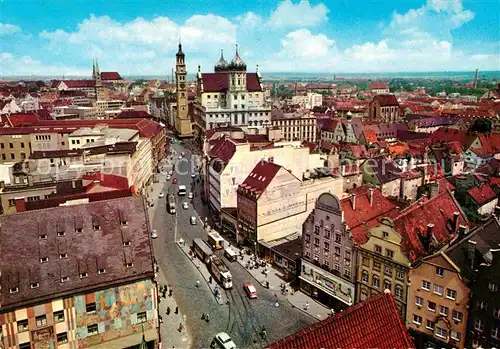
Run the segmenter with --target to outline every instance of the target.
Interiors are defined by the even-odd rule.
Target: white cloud
[[[328,19],[327,15],[329,11],[327,7],[322,3],[312,7],[308,0],[301,0],[296,5],[290,0],[285,0],[278,5],[278,7],[271,14],[269,20],[269,25],[277,27],[310,27],[315,26]]]
[[[235,20],[240,26],[248,28],[253,28],[259,26],[263,24],[263,20],[262,17],[253,12],[249,11],[251,12],[248,12],[243,15],[235,17]]]
[[[21,28],[18,26],[10,24],[2,23],[0,23],[0,36],[7,35],[9,35],[17,33],[21,31]]]
[[[63,65],[51,64],[47,65],[29,56],[17,56],[7,52],[5,52],[0,54],[0,76],[29,76],[33,75],[40,76],[49,76],[62,75],[73,76],[84,75],[87,73],[76,68],[61,66]]]

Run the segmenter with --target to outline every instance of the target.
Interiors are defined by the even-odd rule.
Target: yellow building
[[[406,321],[407,327],[422,335],[424,346],[433,343],[438,347],[448,344],[456,348],[464,349],[467,324],[470,291],[460,274],[460,269],[448,256],[445,252],[441,251],[423,259],[414,266],[410,273],[411,285],[409,289]]]
[[[279,128],[282,132],[283,138],[288,141],[305,141],[314,143],[316,142],[317,126],[317,120],[315,116],[308,111],[301,113],[294,114],[282,113],[279,111],[272,112],[271,126]]]
[[[188,93],[186,83],[187,83],[186,79],[187,75],[185,60],[185,55],[182,50],[182,46],[179,42],[179,49],[176,55],[176,95],[177,111],[175,121],[175,128],[176,132],[179,137],[191,137],[193,133],[191,120],[189,115],[188,104]]]
[[[406,314],[407,292],[409,277],[410,261],[403,252],[403,240],[401,235],[395,230],[393,221],[389,218],[382,218],[380,226],[371,229],[368,234],[368,241],[359,247],[358,254],[357,294],[357,302],[363,301],[372,295],[382,292],[388,288],[394,296],[398,310],[404,320]]]
[[[32,131],[28,128],[0,128],[0,163],[15,163],[20,162],[28,158],[31,153],[31,138],[30,134]]]

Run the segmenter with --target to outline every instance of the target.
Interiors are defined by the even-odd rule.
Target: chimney
[[[370,206],[373,206],[373,194],[374,190],[373,188],[369,188],[369,200]]]
[[[469,240],[467,246],[467,256],[468,258],[471,262],[471,268],[475,267],[474,266],[475,252],[476,246],[476,242],[471,240]]]
[[[434,182],[429,184],[429,198],[432,198],[438,195],[439,193],[439,184],[438,182]]]
[[[458,224],[459,212],[455,211],[453,214],[453,219],[452,226],[453,232],[456,232],[458,228]]]
[[[460,225],[459,228],[459,240],[463,239],[466,233],[467,229],[467,227],[463,225]]]
[[[356,194],[352,194],[350,200],[351,198],[352,209],[355,210],[356,208]]]
[[[429,252],[430,250],[430,245],[432,238],[434,224],[430,223],[427,226],[427,231],[425,237],[422,238],[422,243],[426,252]]]

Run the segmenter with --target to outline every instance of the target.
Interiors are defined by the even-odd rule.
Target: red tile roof
[[[93,181],[99,181],[100,185],[105,187],[117,189],[129,189],[129,184],[127,178],[120,176],[98,172],[99,173],[88,174],[82,175],[82,180]],[[87,188],[87,193],[90,189],[92,188]]]
[[[363,132],[366,142],[370,143],[377,142],[377,136],[375,131],[373,130],[369,130],[370,129],[363,131]]]
[[[453,154],[462,154],[463,152],[463,151],[462,147],[458,141],[453,141],[448,143],[447,144],[448,150]]]
[[[498,153],[500,153],[500,134],[496,133],[492,134],[484,135],[479,135],[478,137],[481,144],[481,148],[484,154],[487,154],[492,156]]]
[[[64,84],[69,88],[86,88],[95,87],[95,81],[93,80],[63,80]]]
[[[490,185],[485,184],[487,185],[482,185],[479,187],[474,187],[468,190],[467,193],[477,204],[481,206],[497,198],[496,194],[490,186]]]
[[[152,116],[145,111],[131,110],[124,110],[126,111],[122,111],[116,118],[120,119],[133,118],[151,118]]]
[[[428,224],[433,224],[432,233],[433,237],[439,245],[443,245],[451,240],[457,232],[459,225],[468,225],[467,218],[449,190],[440,193],[436,196],[428,200],[424,197],[408,207],[398,216],[394,220],[394,227],[402,236],[405,249],[409,259],[413,261],[425,256],[430,251],[426,251],[421,239],[427,237]],[[457,224],[454,226],[453,221],[455,212],[459,213]]]
[[[309,326],[270,345],[266,349],[294,349],[345,348],[366,349],[370,348],[397,349],[409,349],[416,348],[399,315],[393,296],[389,293],[381,293],[369,298],[365,301],[354,305],[342,312]]]
[[[282,167],[273,163],[264,161],[260,161],[254,168],[250,174],[247,177],[243,183],[239,186],[239,190],[248,191],[257,196],[258,197],[262,194],[278,172]]]
[[[224,166],[228,163],[236,151],[236,143],[231,138],[227,139],[224,137],[217,141],[210,151],[210,156],[215,159],[222,161]]]
[[[16,114],[11,114],[8,118],[8,122],[10,123],[11,127],[21,127],[37,125],[40,121],[41,120],[37,114],[33,113],[20,113]]]
[[[381,89],[389,89],[389,87],[386,83],[380,82],[371,82],[368,86],[368,90]]]
[[[203,91],[206,92],[227,92],[229,85],[229,74],[225,73],[202,73]],[[248,92],[261,92],[262,90],[259,79],[256,73],[247,73],[246,76],[247,88]]]
[[[461,130],[450,128],[445,127],[441,127],[436,131],[432,133],[431,138],[432,143],[449,143],[455,141],[459,142],[463,148],[469,148],[473,141],[475,140],[476,136],[468,134],[467,130]]]
[[[396,97],[394,95],[390,94],[379,94],[381,95],[376,95],[373,99],[371,103],[378,101],[381,107],[382,106],[398,106],[399,104]]]
[[[341,200],[341,204],[344,215],[344,220],[351,231],[354,240],[356,244],[361,245],[367,241],[366,235],[368,230],[379,225],[379,219],[385,216],[394,217],[398,211],[397,207],[393,203],[383,196],[379,189],[373,187],[373,196],[372,205],[370,205],[370,189],[366,186],[362,186],[351,191],[351,194],[356,195],[355,204],[355,209],[353,209],[350,196]]]
[[[101,72],[101,80],[122,80],[122,78],[119,74],[118,72]]]
[[[454,185],[451,183],[445,178],[441,178],[437,180],[439,193],[440,193],[447,190],[453,191],[456,189]]]

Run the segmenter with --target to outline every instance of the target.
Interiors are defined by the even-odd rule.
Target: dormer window
[[[46,234],[42,234],[40,235],[39,236],[39,240],[46,240],[47,239],[47,235]]]
[[[67,276],[63,276],[65,277],[61,277],[60,281],[62,282],[66,282],[69,281],[69,277]]]
[[[43,263],[49,262],[47,261],[49,260],[48,257],[42,257],[41,259],[40,257],[40,262]]]
[[[120,224],[123,226],[127,226],[127,220],[121,220]]]
[[[61,236],[59,237],[64,236],[65,236],[65,232],[63,231],[59,231],[58,233],[57,231],[57,236]]]
[[[76,227],[75,232],[80,233],[84,232],[83,231],[83,229],[81,228],[77,228]]]
[[[102,268],[103,269],[98,269],[98,274],[102,274],[106,272],[106,269]]]
[[[60,259],[64,259],[67,258],[67,254],[65,253],[61,253],[59,256]]]
[[[19,292],[19,288],[17,287],[13,287],[9,289],[9,291],[12,295],[12,293],[16,293]]]
[[[126,263],[126,267],[129,268],[133,267],[133,263]]]
[[[94,223],[93,226],[93,228],[95,231],[100,230],[100,225],[98,223]]]
[[[127,241],[122,244],[125,246],[130,246],[131,242],[130,244],[130,241]]]
[[[39,287],[39,283],[37,282],[33,282],[35,283],[31,283],[30,286],[31,289],[34,289]]]
[[[88,273],[84,272],[82,273],[80,273],[80,277],[81,279],[86,278],[88,277]]]

